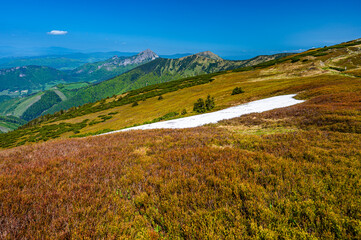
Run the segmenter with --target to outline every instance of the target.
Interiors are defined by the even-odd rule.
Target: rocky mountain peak
[[[159,56],[151,50],[149,49],[147,49],[141,52],[137,55],[137,58],[148,59],[155,60],[153,59],[159,58]]]
[[[194,55],[196,55],[205,57],[216,60],[223,60],[222,58],[215,54],[210,51],[203,51],[205,52],[201,52]]]

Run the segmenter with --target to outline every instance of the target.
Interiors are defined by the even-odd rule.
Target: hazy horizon
[[[121,51],[115,50],[111,51],[99,51],[93,50],[84,51],[76,49],[71,49],[53,46],[48,48],[28,49],[13,49],[12,53],[5,55],[1,55],[1,50],[0,53],[0,59],[11,58],[33,58],[51,56],[65,56],[73,54],[81,54],[104,53],[114,53],[115,55],[122,56],[123,53],[125,57],[126,56],[135,55],[147,49],[143,49],[138,51]],[[278,53],[293,53],[303,51],[304,49],[289,51],[284,51],[268,53],[262,53],[256,54],[258,53],[237,56],[217,54],[215,51],[207,50],[212,52],[218,55],[224,59],[233,60],[240,60],[247,59],[261,55],[270,55]],[[153,51],[161,57],[169,57],[178,55],[183,56],[195,54],[201,51],[193,52],[177,52],[165,54],[161,54],[155,51]],[[6,47],[0,46],[0,50]]]
[[[298,52],[315,47],[321,47],[325,45],[331,45],[361,37],[361,20],[359,16],[360,2],[355,0],[346,0],[341,4],[337,1],[313,1],[307,0],[300,3],[277,1],[260,1],[253,3],[246,1],[223,1],[221,5],[216,1],[174,1],[170,2],[162,0],[149,2],[141,0],[136,3],[109,0],[103,1],[101,5],[96,1],[72,1],[66,0],[59,2],[37,0],[33,1],[23,0],[14,2],[6,2],[1,5],[6,11],[0,15],[0,57],[9,56],[32,56],[49,54],[45,49],[53,47],[68,49],[78,52],[107,52],[111,51],[130,52],[139,52],[148,48],[160,55],[168,55],[182,53],[195,53],[209,50],[224,58],[233,59],[244,59],[260,55],[267,55],[285,52]]]

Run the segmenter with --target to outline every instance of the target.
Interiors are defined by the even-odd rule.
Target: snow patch
[[[294,99],[295,94],[291,94],[287,95],[283,95],[250,102],[233,107],[227,108],[219,111],[197,115],[188,117],[165,121],[133,127],[106,133],[102,134],[101,135],[125,131],[136,130],[159,129],[177,129],[198,127],[203,125],[212,123],[216,123],[222,120],[230,119],[242,116],[243,115],[253,113],[258,113],[275,109],[280,108],[291,106],[300,103],[304,102],[304,100],[298,100]]]

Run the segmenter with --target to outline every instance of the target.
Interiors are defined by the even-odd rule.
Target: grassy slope
[[[38,117],[42,115],[44,111],[52,106],[57,103],[62,101],[61,97],[59,95],[56,91],[60,92],[57,90],[50,90],[45,92],[44,93],[39,100],[28,107],[25,112],[21,116],[23,120],[29,121]]]
[[[209,93],[215,96],[217,107],[224,107],[246,101],[284,93],[299,93],[298,97],[309,100],[301,104],[260,114],[253,114],[207,126],[193,129],[137,131],[88,138],[59,140],[46,143],[24,146],[0,152],[0,201],[2,205],[0,214],[4,220],[0,230],[9,238],[72,238],[221,239],[361,239],[361,149],[361,78],[345,76],[342,72],[327,68],[331,60],[325,55],[317,57],[305,57],[294,63],[287,62],[255,71],[230,73],[217,76],[213,82],[164,94],[164,100],[148,99],[136,107],[123,106],[110,110],[119,114],[99,125],[110,126],[112,121],[119,122],[118,127],[145,120],[151,115],[158,116],[159,111],[167,112],[191,106],[192,100]],[[231,96],[230,91],[240,85],[246,92],[241,95]],[[344,54],[345,49],[329,50],[329,56],[335,57]],[[132,119],[126,123],[121,116],[132,109]],[[92,118],[92,114],[64,121],[80,122],[83,118]],[[106,110],[95,115],[106,114]],[[355,70],[361,66],[354,64]]]
[[[45,91],[37,93],[36,94],[21,98],[16,98],[7,100],[0,103],[0,115],[10,115],[18,117],[22,117],[29,107],[31,107],[35,102],[41,101],[41,97],[48,91],[53,91],[64,101],[69,97],[73,96],[78,88],[84,87],[90,85],[87,83],[72,83],[68,84],[60,84],[50,90]],[[48,109],[45,107],[42,112]]]
[[[9,115],[9,114],[13,116],[20,117],[26,112],[28,108],[39,101],[40,101],[42,96],[45,92],[41,92],[24,98],[13,99],[0,103],[0,110],[2,115]]]
[[[2,172],[1,214],[6,219],[1,230],[14,238],[29,237],[70,238],[117,238],[121,236],[127,238],[178,238],[217,239],[221,238],[310,239],[314,238],[329,239],[356,239],[361,236],[360,221],[361,198],[360,187],[361,166],[360,133],[354,130],[360,127],[360,115],[353,115],[361,110],[359,94],[335,93],[333,98],[327,95],[318,97],[307,103],[285,109],[243,117],[212,126],[185,130],[138,131],[84,139],[64,140],[43,144],[27,146],[1,152]],[[288,132],[272,133],[274,129],[292,129]],[[262,129],[265,134],[254,134],[254,128]],[[337,104],[336,113],[330,112]],[[356,116],[358,121],[351,120]]]
[[[25,101],[21,101],[21,102],[14,110],[14,116],[20,117],[29,107],[39,101],[44,93],[40,93],[35,95],[30,98],[26,99]]]
[[[11,99],[0,103],[0,114],[3,115],[10,115],[14,116],[19,117],[33,104],[41,99],[41,96],[44,94],[41,92],[36,94],[35,94],[28,97]]]
[[[68,98],[64,95],[65,94],[60,91],[56,89],[52,90],[57,94],[62,101],[64,101]]]
[[[4,121],[0,120],[0,134],[1,132],[5,133],[3,132],[8,132],[18,128],[20,125],[12,123],[11,123]]]
[[[158,101],[156,97],[140,102],[136,109],[128,105],[110,109],[102,112],[98,112],[64,121],[68,123],[77,123],[87,119],[96,119],[97,116],[106,115],[111,112],[117,112],[111,120],[95,125],[89,126],[81,130],[82,133],[95,132],[104,129],[118,129],[136,124],[142,123],[164,115],[169,112],[180,112],[185,108],[188,112],[192,112],[193,104],[199,97],[205,97],[210,94],[215,97],[217,105],[215,110],[220,109],[252,100],[263,98],[284,93],[296,93],[306,89],[315,88],[324,84],[336,84],[341,77],[345,77],[345,81],[358,83],[358,79],[352,77],[348,78],[331,70],[323,70],[324,65],[320,66],[320,62],[311,60],[308,62],[302,62],[294,63],[288,62],[279,66],[255,71],[229,73],[213,77],[214,81],[210,83],[180,90],[163,95],[165,100]],[[235,86],[241,86],[246,92],[241,95],[230,95]],[[343,54],[342,50],[338,50],[336,55]],[[108,103],[116,99],[109,98]],[[324,64],[329,64],[326,60]]]
[[[23,120],[15,117],[13,116],[0,116],[0,133],[2,132],[6,132],[11,131],[15,129],[16,129],[22,125],[26,123],[27,122]]]

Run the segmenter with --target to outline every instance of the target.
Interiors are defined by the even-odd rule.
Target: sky
[[[233,59],[244,59],[262,54],[272,54],[282,52],[294,52],[301,51],[314,47],[327,46],[354,39],[361,38],[361,0],[328,1],[306,0],[300,1],[260,0],[256,1],[230,0],[192,0],[153,0],[149,1],[135,0],[131,1],[115,0],[63,0],[59,1],[51,0],[23,0],[11,1],[1,0],[0,17],[0,55],[30,55],[43,53],[50,47],[67,48],[82,52],[107,51],[138,52],[148,48],[159,54],[194,53],[209,50],[223,57]]]

